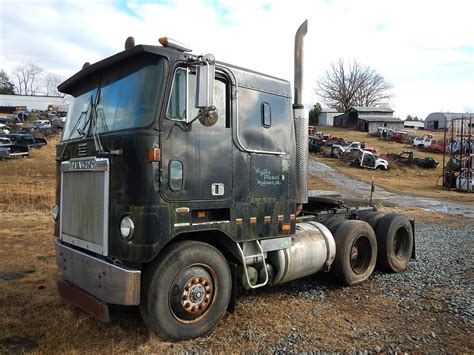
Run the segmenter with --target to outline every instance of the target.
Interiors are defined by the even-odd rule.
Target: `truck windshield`
[[[91,135],[92,113],[95,109],[96,119],[96,131],[100,133],[147,126],[153,122],[160,90],[162,86],[164,64],[162,59],[154,56],[135,59],[127,63],[122,63],[103,72],[88,82],[79,84],[73,91],[73,99],[70,105],[64,129],[63,140],[73,139],[82,136]]]

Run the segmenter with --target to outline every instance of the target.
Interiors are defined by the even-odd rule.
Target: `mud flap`
[[[232,280],[232,289],[229,302],[227,309],[228,313],[233,313],[235,310],[236,304],[237,284],[237,264],[229,262],[229,266],[231,274]]]
[[[412,250],[411,259],[416,260],[416,254],[415,249],[416,251],[415,244],[416,246],[415,239],[416,241],[415,234],[415,220],[413,219],[409,219],[410,225],[411,223],[413,238],[413,246]]]
[[[110,322],[109,307],[107,304],[101,301],[93,296],[69,283],[63,280],[58,279],[57,283],[58,291],[60,295],[62,300],[66,302],[74,305],[80,308],[90,314],[94,316],[98,319],[103,322]]]

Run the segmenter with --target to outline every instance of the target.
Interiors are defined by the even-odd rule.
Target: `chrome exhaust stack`
[[[300,26],[296,33],[295,38],[294,69],[294,96],[293,113],[295,129],[296,147],[297,190],[296,197],[296,202],[301,205],[308,202],[308,190],[307,186],[308,166],[308,112],[304,108],[302,101],[303,86],[304,48],[304,37],[307,32],[308,21],[306,19]]]

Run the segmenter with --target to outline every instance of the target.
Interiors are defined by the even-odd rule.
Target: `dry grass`
[[[419,150],[406,144],[400,144],[378,139],[364,132],[354,131],[348,129],[333,127],[321,127],[316,130],[353,141],[365,141],[368,146],[374,146],[377,150],[379,154],[396,153],[400,153],[404,150],[412,149],[417,157],[432,157],[441,163],[434,169],[423,169],[416,167],[399,167],[393,166],[387,171],[376,171],[368,169],[358,169],[349,166],[344,162],[312,154],[311,158],[321,161],[342,172],[352,177],[362,181],[370,183],[373,176],[375,184],[388,190],[394,192],[403,193],[436,198],[443,200],[466,204],[474,204],[474,194],[448,190],[436,185],[437,181],[441,182],[440,176],[442,175],[442,154],[430,154]],[[442,138],[443,132],[433,132],[438,138]],[[420,131],[420,135],[427,132]]]
[[[55,183],[55,175],[56,163],[54,158],[55,150],[55,146],[58,142],[59,138],[55,137],[48,140],[48,145],[38,149],[32,149],[29,157],[0,161],[0,192],[0,212],[45,212],[50,211],[54,203]]]
[[[336,186],[328,182],[313,175],[308,175],[308,190],[322,190],[333,191],[338,190]]]
[[[155,353],[191,351],[232,353],[249,352],[268,352],[291,335],[298,334],[300,341],[292,350],[300,351],[358,349],[373,349],[378,345],[399,344],[398,334],[415,334],[430,340],[424,344],[407,338],[405,345],[422,352],[435,351],[468,352],[474,348],[473,342],[457,319],[444,312],[440,312],[441,300],[433,307],[433,300],[422,305],[428,310],[415,320],[397,305],[397,299],[384,296],[374,278],[354,288],[343,288],[326,280],[312,277],[306,281],[309,286],[324,282],[329,289],[324,300],[320,302],[291,294],[291,284],[239,295],[236,313],[226,314],[212,334],[206,337],[177,343],[164,341],[147,330],[135,309],[119,312],[116,320],[108,324],[103,324],[76,308],[65,304],[59,299],[55,283],[58,276],[53,247],[53,225],[49,210],[54,201],[55,172],[54,143],[50,142],[48,146],[33,152],[31,158],[0,162],[1,190],[11,189],[9,193],[0,195],[0,216],[2,223],[2,246],[0,250],[0,275],[23,272],[23,278],[8,281],[0,279],[0,353],[22,352],[27,350],[45,353],[65,352],[74,354],[89,353]],[[6,345],[4,340],[10,337],[22,337],[34,344],[31,348]],[[316,184],[333,190],[330,184],[321,185],[316,178],[310,178],[310,187]],[[366,338],[364,334],[375,331],[380,335]],[[435,339],[429,335],[432,330],[438,335]],[[444,326],[449,323],[449,332]]]

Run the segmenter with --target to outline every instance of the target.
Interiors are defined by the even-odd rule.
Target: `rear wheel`
[[[205,243],[194,241],[183,241],[172,245],[162,252],[163,257],[149,267],[145,272],[140,311],[147,326],[163,338],[174,340],[182,340],[201,336],[211,331],[224,314],[229,303],[231,291],[231,276],[228,264],[223,255],[214,247]]]
[[[378,223],[383,216],[383,215],[378,212],[368,212],[362,219],[362,220],[368,223],[372,228],[375,232]]]
[[[336,256],[333,265],[333,269],[340,281],[347,285],[354,285],[365,281],[372,273],[375,266],[377,254],[377,247],[376,238],[373,230],[370,225],[366,222],[358,220],[348,220],[339,225],[334,235],[336,246]]]
[[[377,265],[387,271],[397,273],[405,270],[411,258],[413,246],[413,233],[410,222],[407,217],[399,214],[388,214],[381,218],[376,228],[376,233],[378,249]]]

